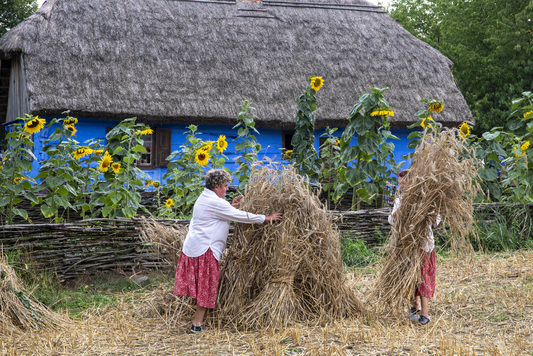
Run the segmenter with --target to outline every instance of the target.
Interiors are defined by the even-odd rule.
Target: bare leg
[[[421,308],[421,306],[420,302],[419,297],[415,296],[416,297],[413,297],[412,301],[412,305],[416,310],[417,308],[417,310]]]
[[[429,318],[428,309],[428,298],[426,297],[421,296],[420,298],[421,300],[421,315],[425,316]]]
[[[204,318],[207,310],[207,308],[200,306],[197,305],[196,312],[193,320],[192,323],[195,326],[201,326],[203,323]]]

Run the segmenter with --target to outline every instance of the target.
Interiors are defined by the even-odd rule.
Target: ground
[[[55,330],[35,331],[14,334],[4,331],[0,341],[0,352],[5,355],[70,355],[74,354],[101,355],[314,355],[533,355],[533,251],[521,251],[505,254],[482,254],[468,258],[438,257],[436,297],[430,302],[431,323],[424,327],[411,322],[407,318],[376,317],[354,320],[346,320],[328,325],[296,325],[280,331],[269,330],[245,332],[218,327],[213,321],[208,331],[198,335],[187,334],[191,311],[182,305],[176,310],[167,309],[164,304],[170,297],[170,284],[163,285],[159,290],[124,294],[119,303],[86,311],[81,318]],[[372,305],[366,299],[378,273],[372,268],[346,270],[347,283],[354,288],[359,298],[367,307]]]

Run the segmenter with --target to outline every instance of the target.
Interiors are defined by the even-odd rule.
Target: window
[[[285,152],[293,149],[292,140],[292,139],[294,135],[294,131],[282,131],[281,144],[282,152]],[[282,158],[287,159],[287,156],[284,154],[282,154]]]
[[[162,128],[150,127],[153,131],[153,135],[145,135],[141,137],[144,141],[143,146],[146,148],[147,152],[141,153],[141,157],[137,162],[137,166],[142,169],[152,169],[158,167],[167,167],[169,162],[165,160],[171,154],[171,130]],[[113,128],[109,127],[106,132],[108,132]]]

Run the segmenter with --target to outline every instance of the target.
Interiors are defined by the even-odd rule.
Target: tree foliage
[[[480,133],[496,126],[505,126],[509,113],[508,109],[513,98],[533,87],[533,0],[459,0],[396,0],[391,4],[391,16],[411,33],[440,51],[454,62],[453,73],[477,123],[473,131]]]
[[[37,0],[0,0],[0,37],[4,34],[9,30],[21,22],[36,11],[38,7]]]

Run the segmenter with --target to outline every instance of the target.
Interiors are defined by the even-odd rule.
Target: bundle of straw
[[[164,225],[152,219],[143,219],[142,224],[142,228],[138,238],[149,244],[153,251],[164,258],[170,267],[176,268],[183,244],[184,241],[188,232],[188,225],[173,224],[171,225]]]
[[[470,252],[473,248],[468,240],[468,234],[472,227],[473,219],[473,200],[479,190],[477,180],[480,164],[475,158],[475,152],[458,133],[455,129],[443,129],[441,133],[437,127],[426,131],[414,154],[412,164],[405,178],[404,188],[401,194],[401,204],[395,214],[389,240],[386,249],[384,265],[376,283],[372,299],[378,301],[377,310],[389,307],[396,312],[410,303],[417,287],[421,282],[420,269],[425,253],[420,249],[428,243],[429,234],[427,216],[434,220],[439,214],[442,221],[441,226],[446,226],[450,231],[450,244],[454,251]]]
[[[258,224],[236,224],[233,239],[222,260],[219,293],[217,304],[216,318],[248,329],[285,327],[290,323],[310,320],[323,321],[359,315],[365,310],[353,293],[345,284],[338,232],[332,221],[332,217],[318,199],[318,193],[311,193],[309,183],[298,174],[294,167],[284,167],[281,171],[270,166],[253,171],[241,208],[246,211],[268,215],[278,211],[284,214],[281,222]]]
[[[42,329],[46,327],[55,327],[59,326],[67,321],[64,317],[49,310],[43,305],[37,301],[33,300],[19,282],[18,278],[12,268],[2,254],[0,254],[0,326],[3,332],[7,331],[12,332],[23,330],[36,329]]]

